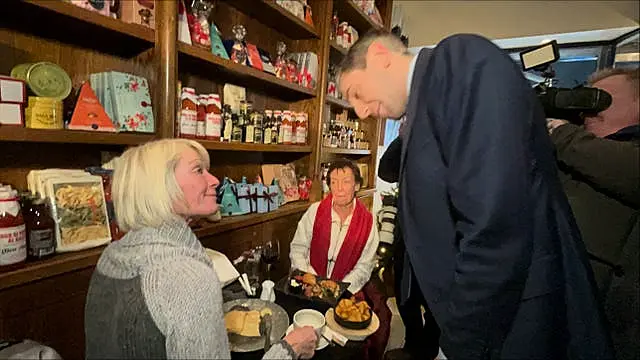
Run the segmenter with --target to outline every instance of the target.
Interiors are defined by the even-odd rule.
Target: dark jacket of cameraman
[[[640,126],[630,126],[601,139],[574,124],[566,124],[555,129],[551,136],[556,146],[562,181],[589,254],[598,286],[601,292],[606,315],[609,320],[618,359],[636,359],[640,356],[639,303],[640,280],[638,267],[640,236]]]

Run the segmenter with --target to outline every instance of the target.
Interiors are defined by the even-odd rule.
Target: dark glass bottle
[[[56,246],[55,237],[55,224],[48,205],[44,199],[40,198],[32,198],[28,209],[25,214],[25,218],[27,231],[27,249],[29,258],[39,259],[54,254]]]

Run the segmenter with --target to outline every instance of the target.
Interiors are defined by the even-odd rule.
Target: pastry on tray
[[[259,327],[261,318],[261,312],[254,310],[249,311],[233,310],[225,314],[224,321],[225,319],[225,326],[228,332],[248,337],[260,337]]]

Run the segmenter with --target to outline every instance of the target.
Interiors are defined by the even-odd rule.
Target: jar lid
[[[10,76],[24,81],[27,77],[27,73],[29,68],[32,64],[33,63],[23,63],[17,65],[13,67],[10,73]]]
[[[9,200],[14,198],[14,196],[12,196],[12,191],[10,190],[0,189],[0,200]]]
[[[37,96],[53,98],[57,100],[63,100],[70,94],[72,87],[72,82],[68,75],[61,67],[56,64],[48,62],[40,62],[30,66],[26,76],[26,81],[30,88]]]

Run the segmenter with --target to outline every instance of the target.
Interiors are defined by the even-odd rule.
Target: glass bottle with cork
[[[271,144],[272,142],[272,121],[273,111],[271,110],[265,110],[264,123],[264,132],[263,134],[264,144]]]
[[[254,127],[254,143],[257,144],[263,144],[264,142],[263,116],[260,112],[256,111],[254,111],[251,116],[252,116],[253,123]]]
[[[291,111],[286,109],[283,113],[283,118],[281,128],[282,128],[283,136],[283,144],[287,145],[291,145],[292,143],[292,132]]]
[[[243,130],[244,136],[243,141],[246,143],[254,143],[255,131],[255,125],[253,122],[254,118],[253,117],[253,109],[252,102],[245,102],[244,116],[241,115],[244,120],[244,132]],[[241,112],[242,115],[242,109]]]
[[[227,142],[231,142],[232,140],[233,128],[233,122],[232,111],[230,105],[229,106],[228,104],[223,106],[223,124],[224,122],[223,131],[223,141]]]
[[[272,137],[273,135],[275,141],[271,141],[275,144],[283,144],[284,140],[284,135],[282,127],[282,111],[278,110],[274,110],[274,116],[275,120],[274,123],[274,127],[272,127]]]

